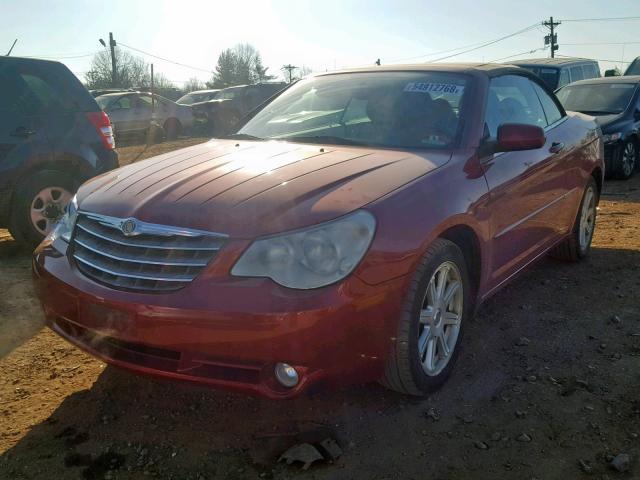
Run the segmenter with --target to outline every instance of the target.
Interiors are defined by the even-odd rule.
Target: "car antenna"
[[[9,55],[13,52],[12,51],[18,40],[17,38],[16,38],[13,43],[11,47],[6,55],[7,56],[11,56]]]

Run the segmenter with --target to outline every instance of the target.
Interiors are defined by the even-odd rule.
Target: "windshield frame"
[[[415,74],[455,75],[465,79],[465,92],[459,105],[458,122],[455,135],[450,143],[441,147],[433,145],[417,146],[400,146],[376,144],[353,145],[368,148],[391,150],[428,151],[446,152],[460,148],[464,137],[470,123],[466,117],[473,112],[473,98],[478,87],[478,80],[476,75],[464,71],[432,69],[406,69],[401,68],[381,71],[369,70],[350,71],[325,73],[296,80],[281,90],[243,117],[236,127],[236,131],[232,135],[245,135],[244,128],[252,119],[271,103],[300,82],[310,81],[319,78],[351,75],[370,74],[417,73]],[[244,139],[248,141],[280,141],[295,142],[295,139],[265,137],[267,138]],[[349,146],[349,138],[345,143],[317,142],[300,142],[306,143],[342,146]]]
[[[638,90],[639,86],[638,82],[599,82],[597,83],[573,84],[569,84],[562,87],[556,92],[558,99],[566,110],[584,112],[591,112],[602,115],[620,115],[628,111]],[[564,105],[560,98],[561,93],[570,89],[579,89],[599,86],[600,85],[605,85],[609,86],[616,85],[627,85],[632,87],[630,96],[624,108],[620,111],[606,110],[592,110],[585,108],[579,110],[571,109]]]

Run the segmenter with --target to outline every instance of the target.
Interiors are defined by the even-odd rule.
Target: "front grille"
[[[76,223],[72,244],[72,254],[78,269],[85,275],[101,283],[117,289],[150,292],[164,292],[180,289],[193,280],[207,265],[214,257],[226,239],[225,235],[209,232],[155,224],[151,224],[133,219],[124,219],[88,213],[80,212]]]

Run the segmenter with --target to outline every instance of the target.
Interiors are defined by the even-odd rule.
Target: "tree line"
[[[268,68],[263,65],[261,55],[255,47],[246,43],[242,43],[221,52],[219,56],[211,79],[205,83],[194,77],[188,80],[180,89],[163,74],[156,71],[154,75],[154,86],[158,91],[167,90],[180,90],[185,93],[206,88],[216,89],[239,85],[252,84],[274,80],[276,76],[267,72]],[[113,88],[149,88],[151,84],[150,65],[142,58],[116,47],[115,52],[117,85],[113,83],[111,57],[110,52],[106,51],[99,52],[93,57],[90,70],[85,74],[85,85],[90,89]],[[290,65],[284,65],[283,70],[287,81],[293,81],[307,75],[312,71],[306,67],[297,67]]]

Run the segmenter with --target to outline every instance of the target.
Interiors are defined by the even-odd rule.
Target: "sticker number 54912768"
[[[464,86],[452,84],[442,83],[411,82],[406,85],[404,89],[405,92],[437,93],[444,93],[459,96],[463,94],[464,90]]]

